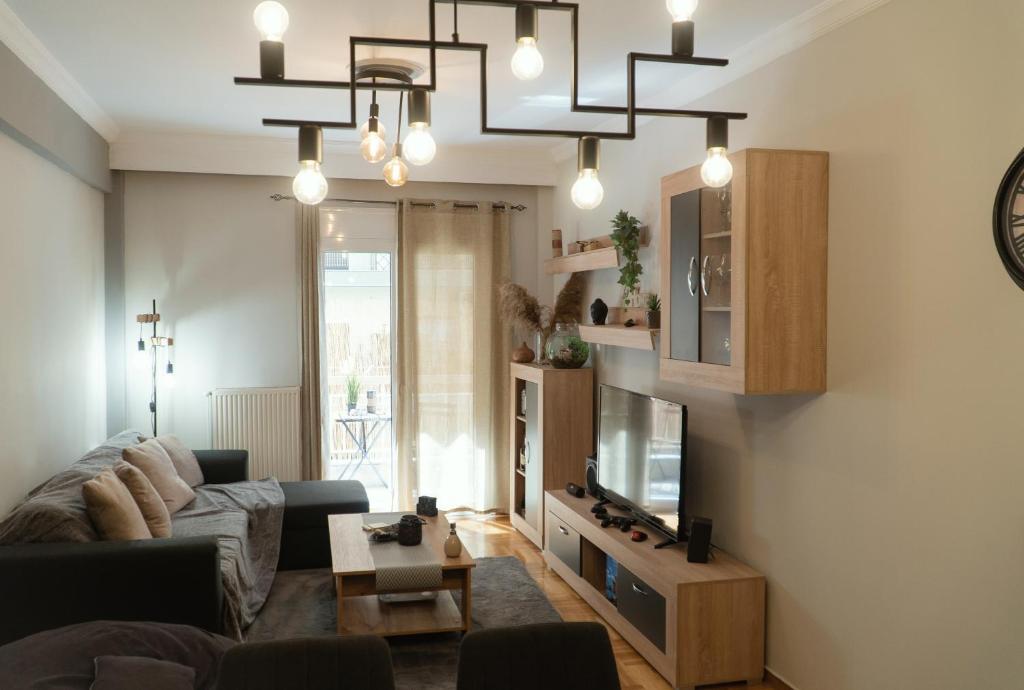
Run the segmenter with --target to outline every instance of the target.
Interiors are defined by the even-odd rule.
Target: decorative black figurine
[[[438,514],[436,503],[437,501],[436,497],[424,496],[420,496],[417,504],[416,511],[417,515],[429,517],[436,517]]]
[[[600,326],[605,325],[609,309],[606,303],[604,303],[602,299],[598,298],[592,304],[590,308],[590,312],[592,319],[594,325]]]

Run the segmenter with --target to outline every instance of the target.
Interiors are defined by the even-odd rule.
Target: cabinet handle
[[[704,257],[702,264],[700,278],[702,292],[705,297],[709,295],[710,285],[711,279],[709,267],[710,255]]]
[[[640,595],[644,596],[648,596],[649,593],[641,587],[635,583],[632,583],[632,588],[634,592]]]
[[[687,276],[687,284],[691,296],[697,296],[696,272],[697,266],[697,261],[696,257],[691,257],[690,265]]]
[[[531,452],[531,446],[528,440],[525,444],[526,465],[529,465],[530,463],[532,453]]]
[[[558,526],[558,531],[565,536],[569,536],[569,532],[566,528],[562,526]]]

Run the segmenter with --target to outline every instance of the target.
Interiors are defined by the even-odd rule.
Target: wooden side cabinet
[[[742,394],[824,393],[826,386],[827,250],[829,153],[822,152],[749,149],[730,155],[735,170],[732,182],[721,190],[704,187],[699,166],[662,178],[662,220],[660,244],[662,319],[661,379]]]
[[[593,369],[560,369],[532,364],[511,363],[511,444],[510,511],[512,525],[540,548],[544,547],[545,521],[545,494],[547,490],[563,489],[569,481],[582,484],[585,474],[586,457],[593,453]]]

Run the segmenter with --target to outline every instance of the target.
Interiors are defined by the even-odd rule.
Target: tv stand
[[[684,553],[666,547],[686,545],[676,541],[651,546],[648,542],[631,542],[629,535],[613,529],[602,529],[591,511],[591,498],[576,499],[562,491],[548,491],[545,503],[547,513],[544,556],[546,563],[677,690],[691,690],[694,686],[742,681],[759,684],[764,674],[765,628],[765,577],[718,549],[714,562],[703,564],[687,563]],[[606,572],[611,561],[617,564],[613,601],[606,597]],[[651,535],[658,534],[650,525],[639,523],[635,526]],[[628,515],[625,511],[608,505],[609,515]]]

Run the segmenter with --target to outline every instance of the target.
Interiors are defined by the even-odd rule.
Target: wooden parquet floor
[[[511,527],[507,518],[485,519],[467,519],[458,521],[458,532],[469,551],[475,558],[513,556],[520,560],[563,618],[568,621],[597,621],[605,624],[609,631],[619,671],[622,690],[671,690],[669,684],[579,596],[555,573],[547,568],[541,552],[527,539]],[[745,684],[712,686],[720,690],[776,690],[775,686],[767,682],[752,687]]]

